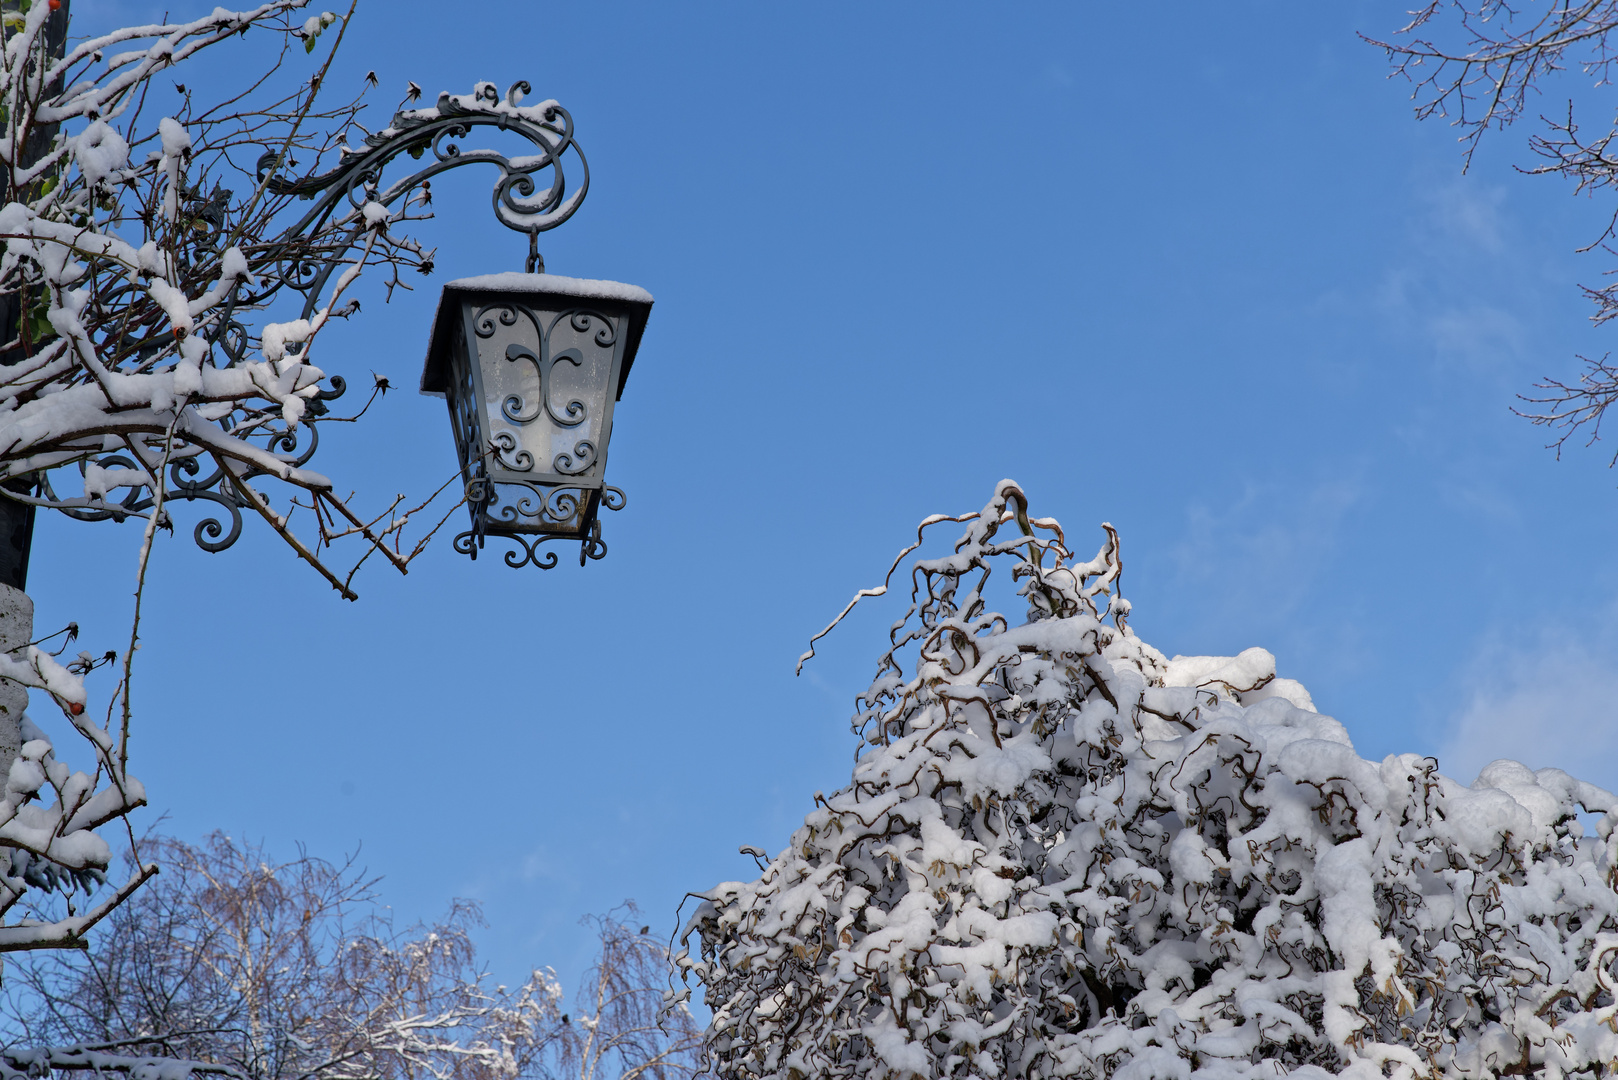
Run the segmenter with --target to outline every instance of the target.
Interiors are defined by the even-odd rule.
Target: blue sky
[[[846,782],[854,743],[846,720],[898,605],[877,601],[844,624],[799,679],[795,657],[857,588],[875,583],[925,514],[975,509],[1009,475],[1084,548],[1119,527],[1136,631],[1171,656],[1267,647],[1370,756],[1422,751],[1462,778],[1507,754],[1618,787],[1618,571],[1610,557],[1618,484],[1599,449],[1553,458],[1541,433],[1509,413],[1516,392],[1611,346],[1577,292],[1610,264],[1574,250],[1595,237],[1613,208],[1523,174],[1526,128],[1491,138],[1465,176],[1453,129],[1413,120],[1405,88],[1355,31],[1383,35],[1401,22],[1402,4],[1050,5],[439,4],[370,0],[357,15],[333,80],[381,75],[380,113],[409,78],[433,93],[522,78],[571,109],[593,171],[589,200],[543,247],[552,272],[644,285],[658,301],[617,417],[610,474],[630,503],[605,523],[608,558],[543,574],[461,559],[443,543],[401,578],[379,566],[359,579],[360,602],[346,604],[259,529],[221,556],[167,540],[156,554],[136,690],[135,770],[181,836],[214,828],[332,856],[358,848],[404,920],[434,914],[459,895],[486,905],[488,957],[504,979],[540,963],[576,976],[588,954],[577,920],[632,896],[666,929],[683,894],[749,871],[740,843],[778,850],[821,790]],[[136,527],[42,522],[29,583],[43,630],[77,619],[90,649],[122,648],[139,536]],[[442,403],[398,392],[354,430],[333,434],[314,465],[374,498],[436,486],[454,465]],[[329,371],[414,386],[437,293],[431,282],[389,305],[365,292],[365,317],[319,359]],[[483,174],[435,182],[440,278],[521,268],[525,241],[493,223]],[[146,19],[155,5],[74,0],[78,27]]]

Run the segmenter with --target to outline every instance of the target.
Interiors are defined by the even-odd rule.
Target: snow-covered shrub
[[[1618,1068],[1618,894],[1614,890],[1614,796],[1558,771],[1497,761],[1469,788],[1438,774],[1435,760],[1410,754],[1362,760],[1339,722],[1318,713],[1301,685],[1276,677],[1270,654],[1166,659],[1129,630],[1115,533],[1088,563],[1073,558],[1055,521],[1028,518],[1023,493],[1008,480],[981,513],[952,519],[969,525],[951,554],[915,563],[913,601],[854,717],[863,748],[849,786],[825,798],[756,881],[724,883],[705,894],[687,926],[677,963],[700,983],[713,1013],[707,1041],[720,1077],[1115,1077],[1121,1080],[1346,1075],[1365,1077],[1603,1076]],[[983,593],[995,563],[1008,563],[1028,610],[1020,623],[989,610]],[[1602,814],[1595,837],[1584,836],[1579,814]]]
[[[284,532],[285,523],[245,481],[254,474],[271,476],[315,493],[330,484],[302,467],[298,423],[322,401],[324,373],[284,341],[306,342],[316,325],[265,326],[260,350],[242,320],[279,286],[277,259],[311,257],[301,246],[277,252],[277,216],[290,200],[226,165],[259,138],[309,144],[297,128],[329,118],[313,112],[319,77],[268,107],[193,105],[182,67],[198,53],[260,26],[290,36],[289,14],[308,0],[276,0],[247,12],[216,11],[192,22],[131,27],[78,39],[56,56],[50,39],[51,5],[36,3],[7,19],[0,63],[0,171],[6,201],[0,208],[0,289],[8,314],[0,379],[0,478],[8,481],[7,497],[49,506],[86,520],[163,517],[164,473],[168,488],[193,487],[219,507],[252,506]],[[173,115],[140,115],[154,79],[174,79],[182,96]],[[63,465],[78,473],[82,494],[66,488]],[[219,182],[244,189],[238,201]],[[207,537],[218,541],[223,530],[216,521]]]

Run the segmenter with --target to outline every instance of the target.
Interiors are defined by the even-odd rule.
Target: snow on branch
[[[123,1047],[115,1046],[75,1046],[43,1049],[23,1048],[0,1048],[0,1080],[36,1080],[53,1072],[69,1073],[91,1071],[101,1074],[120,1074],[132,1080],[186,1080],[198,1076],[216,1076],[239,1080],[247,1079],[233,1068],[208,1062],[146,1056],[117,1052]]]
[[[1276,1076],[1382,1078],[1606,1077],[1618,1055],[1618,797],[1559,771],[1496,761],[1468,788],[1440,774],[1435,759],[1407,753],[1367,762],[1297,681],[1277,677],[1273,655],[1256,648],[1235,657],[1165,657],[1134,635],[1117,588],[1122,562],[1112,529],[1094,560],[1076,559],[1054,520],[1029,518],[1023,491],[1007,480],[981,512],[956,518],[966,529],[951,551],[912,564],[912,598],[852,719],[863,749],[847,787],[826,796],[755,880],[725,882],[698,896],[674,962],[701,987],[713,1015],[706,1037],[716,1075],[727,1078],[1079,1077],[1088,1080],[1273,1080]],[[1021,600],[1020,618],[1000,614],[998,600]]]
[[[82,913],[77,908],[106,883],[112,850],[95,829],[124,818],[147,801],[143,784],[128,772],[126,745],[112,730],[112,708],[108,707],[105,727],[91,715],[83,674],[113,659],[111,655],[98,660],[85,653],[67,666],[35,643],[0,656],[0,678],[42,693],[55,703],[94,761],[92,772],[76,771],[58,757],[52,739],[27,714],[21,718],[22,744],[0,788],[0,953],[40,949],[85,948],[87,933],[157,872],[155,865],[137,865],[128,881]]]

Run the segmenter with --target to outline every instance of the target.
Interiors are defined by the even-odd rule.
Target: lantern
[[[475,559],[489,535],[512,539],[521,549],[506,552],[507,565],[553,567],[558,557],[537,547],[552,539],[579,540],[581,561],[605,556],[598,517],[601,506],[616,510],[625,505],[624,493],[603,481],[615,405],[621,396],[654,300],[645,290],[630,285],[541,274],[509,273],[461,279],[446,284],[437,310],[421,382],[422,392],[446,398],[471,518],[471,529],[455,538],[455,549]]]

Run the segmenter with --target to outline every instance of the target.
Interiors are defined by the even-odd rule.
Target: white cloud
[[[1249,483],[1239,494],[1232,492],[1215,505],[1200,501],[1188,508],[1188,532],[1173,552],[1181,580],[1204,589],[1225,589],[1244,598],[1248,605],[1282,616],[1298,610],[1332,559],[1343,520],[1363,496],[1363,487],[1357,476],[1336,477],[1302,491]]]
[[[1469,783],[1483,766],[1499,758],[1515,759],[1533,768],[1556,767],[1600,786],[1618,790],[1618,653],[1599,640],[1593,644],[1564,631],[1545,633],[1530,645],[1498,641],[1484,648],[1473,665],[1467,702],[1453,717],[1438,756],[1442,772]]]
[[[1434,348],[1440,372],[1494,376],[1500,381],[1515,378],[1522,359],[1533,354],[1527,330],[1520,318],[1504,308],[1484,304],[1470,303],[1463,305],[1438,307],[1427,316],[1425,331]]]
[[[1432,222],[1442,239],[1461,243],[1488,253],[1499,253],[1504,246],[1503,229],[1506,223],[1502,210],[1506,197],[1506,189],[1498,185],[1489,185],[1470,177],[1463,177],[1437,186],[1427,194],[1433,212]]]
[[[1402,338],[1426,341],[1432,346],[1436,373],[1445,377],[1461,375],[1492,380],[1483,392],[1492,397],[1519,386],[1524,362],[1538,362],[1543,350],[1524,321],[1525,314],[1538,306],[1543,277],[1531,268],[1544,249],[1541,237],[1524,235],[1521,225],[1509,207],[1506,188],[1467,178],[1422,181],[1421,213],[1410,216],[1404,231],[1405,241],[1383,269],[1381,279],[1364,297],[1378,321]],[[1353,298],[1342,301],[1352,310]]]

